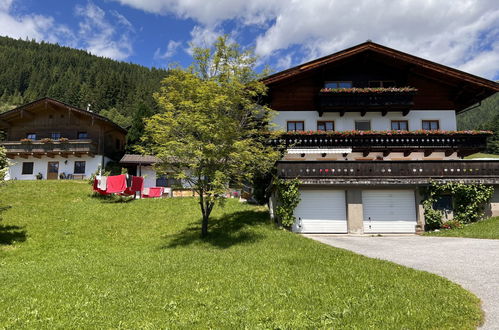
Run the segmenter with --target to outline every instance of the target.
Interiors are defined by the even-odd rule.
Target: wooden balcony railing
[[[416,92],[404,92],[352,93],[340,93],[320,92],[318,98],[319,107],[324,110],[341,109],[358,109],[383,108],[404,109],[409,108],[414,105],[413,99]]]
[[[424,150],[428,149],[437,150],[466,150],[470,152],[477,152],[485,149],[487,138],[491,135],[486,133],[480,134],[434,134],[428,135],[412,134],[385,135],[377,134],[352,135],[348,136],[321,134],[306,135],[294,134],[285,134],[270,141],[274,145],[282,145],[288,148],[315,148],[327,147],[352,148],[353,151],[381,151],[388,150],[392,151],[403,150]]]
[[[60,141],[44,142],[35,140],[30,142],[12,141],[2,141],[0,144],[5,147],[7,154],[22,154],[31,153],[35,154],[58,153],[72,152],[81,153],[97,153],[97,144],[90,140],[69,140],[64,142]]]
[[[279,161],[277,165],[277,169],[279,177],[286,178],[312,178],[319,179],[323,178],[332,179],[368,179],[373,178],[377,179],[388,178],[394,179],[413,178],[443,179],[450,178],[458,179],[477,178],[493,178],[499,180],[499,161],[479,160],[464,160],[462,161],[332,161]]]

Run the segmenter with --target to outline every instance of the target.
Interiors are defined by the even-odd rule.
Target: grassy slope
[[[198,208],[194,199],[141,200],[128,203],[115,203],[90,197],[88,185],[80,182],[14,182],[1,189],[3,202],[13,207],[4,214],[0,234],[0,327],[59,328],[162,328],[214,328],[304,328],[330,327],[339,328],[473,328],[482,318],[477,298],[457,285],[437,276],[330,247],[273,227],[268,223],[266,210],[229,201],[224,209],[215,209],[211,238],[207,241],[199,241],[197,228]]]
[[[442,230],[438,232],[431,232],[425,233],[425,235],[432,236],[460,237],[478,238],[487,239],[499,239],[499,217],[494,217],[479,222],[466,225],[462,228],[458,229],[446,230]]]
[[[485,158],[499,158],[499,155],[492,154],[480,153],[476,153],[469,156],[465,157],[465,159]]]

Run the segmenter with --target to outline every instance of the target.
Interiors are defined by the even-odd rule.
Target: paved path
[[[485,322],[482,329],[499,329],[499,240],[494,240],[459,238],[412,236],[384,236],[380,237],[364,236],[339,236],[317,235],[303,235],[327,244],[346,249],[370,257],[387,260],[413,268],[430,272],[447,278],[477,295],[482,301],[482,307],[485,312]]]

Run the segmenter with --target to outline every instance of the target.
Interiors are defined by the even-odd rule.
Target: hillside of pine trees
[[[115,61],[110,59],[94,56],[85,51],[42,42],[18,40],[6,37],[0,37],[0,61],[2,68],[0,72],[0,111],[5,111],[25,103],[47,96],[81,108],[86,108],[87,104],[91,104],[91,110],[111,118],[123,126],[131,125],[133,116],[141,108],[147,108],[154,113],[156,107],[152,94],[158,89],[160,82],[167,74],[167,70],[152,68],[150,69],[139,65]]]

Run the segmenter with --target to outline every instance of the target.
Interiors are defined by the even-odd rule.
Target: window
[[[33,170],[34,164],[33,162],[23,162],[22,165],[22,174],[25,175],[33,174]]]
[[[36,140],[37,138],[37,137],[36,133],[27,133],[26,136],[27,139]]]
[[[74,166],[74,174],[85,174],[85,168],[86,162],[84,161],[75,161]]]
[[[53,140],[57,140],[61,138],[61,133],[57,133],[53,132],[55,133],[51,133],[51,139]]]
[[[77,135],[77,139],[88,139],[88,133],[86,132],[78,132]]]
[[[350,81],[326,81],[324,85],[325,88],[351,88],[352,86],[352,82]]]
[[[288,121],[287,124],[287,131],[304,131],[304,121]]]
[[[376,88],[381,88],[379,87],[385,88],[396,87],[395,81],[389,80],[376,80],[372,81],[369,81],[369,87]]]
[[[444,195],[442,196],[434,202],[433,207],[436,210],[449,211],[453,210],[453,200],[451,195]]]
[[[320,131],[334,131],[334,121],[318,121],[317,124],[317,130]]]
[[[355,130],[359,130],[363,131],[370,130],[371,128],[370,121],[365,120],[363,121],[355,121]]]
[[[402,120],[392,120],[391,123],[391,129],[394,130],[408,130],[408,121]]]
[[[422,123],[422,129],[425,130],[438,130],[439,128],[439,121],[437,120],[423,120]]]

